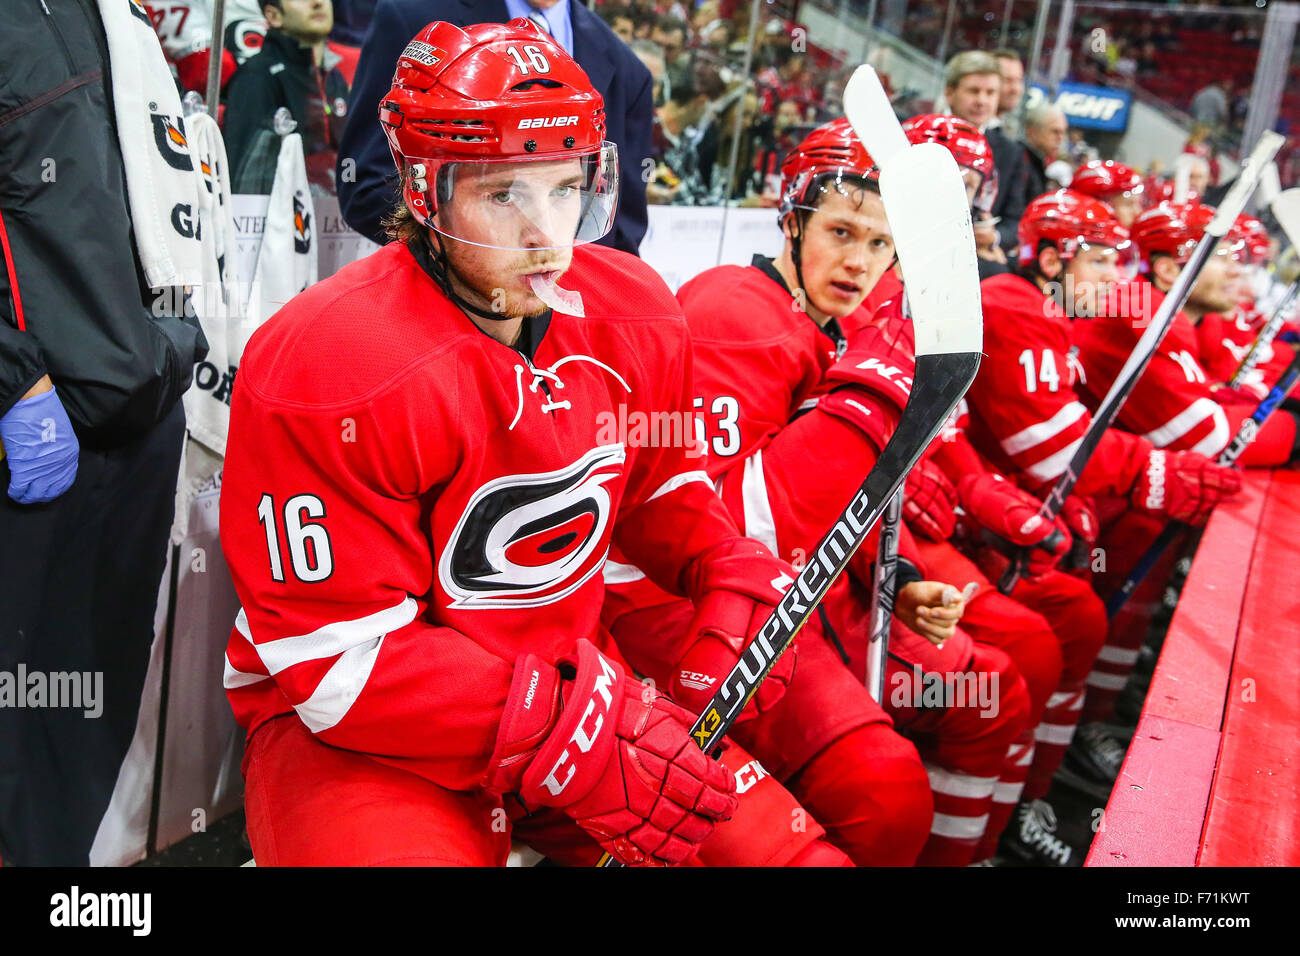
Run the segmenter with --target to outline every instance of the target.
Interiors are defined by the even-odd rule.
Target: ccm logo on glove
[[[618,676],[608,660],[600,656],[601,674],[594,680],[593,695],[587,704],[586,709],[569,742],[544,780],[543,785],[554,796],[559,796],[571,780],[576,770],[570,763],[570,747],[575,744],[582,754],[591,750],[605,725],[605,719],[614,704],[610,688]],[[567,772],[561,781],[557,775],[567,765]],[[594,719],[594,725],[587,729]]]

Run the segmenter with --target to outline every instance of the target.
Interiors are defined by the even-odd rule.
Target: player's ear
[[[1058,249],[1052,245],[1046,245],[1038,252],[1038,265],[1040,273],[1045,279],[1052,280],[1058,278],[1062,268],[1062,261]]]
[[[1154,275],[1166,287],[1172,286],[1181,270],[1180,266],[1173,257],[1163,255],[1154,258],[1151,264]]]

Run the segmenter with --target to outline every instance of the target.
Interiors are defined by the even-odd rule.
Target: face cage
[[[412,177],[403,193],[416,219],[443,237],[479,247],[511,251],[539,251],[570,248],[599,240],[611,231],[617,209],[619,180],[616,145],[607,141],[596,151],[473,160],[409,159]],[[570,172],[563,169],[570,161],[577,164]]]

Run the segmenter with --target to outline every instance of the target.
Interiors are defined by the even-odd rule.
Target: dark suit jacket
[[[1025,151],[1022,144],[1006,135],[999,127],[986,130],[985,135],[993,152],[998,179],[998,192],[991,214],[1002,219],[997,228],[1001,247],[1009,253],[1017,248],[1017,231],[1020,214],[1023,210],[1022,200],[1025,187]]]
[[[377,242],[387,242],[380,224],[397,199],[397,175],[389,147],[378,120],[379,101],[389,91],[397,59],[408,42],[430,22],[441,20],[462,27],[481,22],[507,22],[505,0],[380,0],[362,46],[349,104],[348,121],[340,144],[337,182],[342,215],[353,228]],[[643,159],[651,155],[652,87],[650,72],[600,18],[577,0],[569,0],[575,58],[605,100],[607,138],[618,146],[620,173],[620,200],[614,228],[602,243],[636,254],[647,227],[645,184],[641,175]]]

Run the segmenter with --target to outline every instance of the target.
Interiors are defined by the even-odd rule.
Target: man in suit
[[[349,104],[348,119],[339,150],[337,184],[343,218],[355,229],[377,243],[389,241],[381,224],[397,199],[397,181],[392,157],[378,119],[379,102],[390,88],[397,59],[409,40],[430,22],[442,20],[462,27],[476,23],[503,22],[518,16],[529,17],[553,35],[558,43],[571,53],[604,98],[608,138],[618,146],[620,175],[619,207],[613,230],[601,242],[636,255],[647,225],[644,161],[651,156],[652,84],[650,72],[602,20],[577,0],[380,0],[363,44]]]

